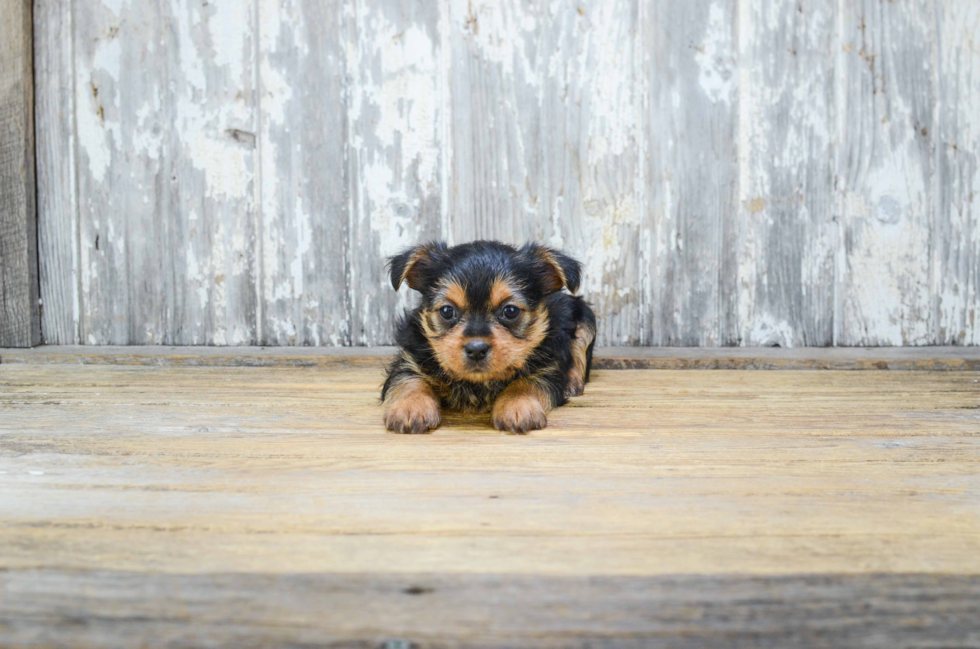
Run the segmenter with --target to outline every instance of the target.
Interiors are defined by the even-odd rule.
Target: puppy
[[[465,412],[491,412],[491,423],[498,429],[518,434],[546,427],[548,410],[566,403],[567,397],[581,395],[589,379],[596,328],[596,316],[584,300],[571,294],[579,288],[581,264],[560,252],[532,243],[520,249],[494,241],[479,241],[451,247],[443,243],[422,244],[389,260],[391,285],[397,290],[403,282],[422,294],[422,303],[399,320],[395,339],[401,350],[389,368],[382,392],[385,426],[398,433],[425,433],[439,426],[442,407]]]

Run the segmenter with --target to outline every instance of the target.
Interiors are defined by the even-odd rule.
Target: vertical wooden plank
[[[549,18],[545,3],[508,0],[502,2],[453,0],[450,6],[451,17],[452,185],[450,196],[451,238],[459,243],[476,239],[497,239],[508,243],[550,239],[557,231],[549,217],[553,198],[547,183],[546,166],[552,161],[543,157],[541,138],[546,137],[540,95],[550,73],[541,64],[550,54],[538,46],[541,33]],[[560,12],[576,11],[570,3],[560,2]]]
[[[173,312],[165,307],[173,302],[173,269],[167,252],[175,243],[170,236],[176,206],[171,204],[169,189],[173,181],[165,143],[173,127],[167,72],[169,46],[164,9],[150,0],[137,0],[131,3],[88,2],[73,7],[74,51],[74,89],[79,225],[80,341],[84,344],[171,343]]]
[[[345,99],[344,94],[345,50],[342,0],[258,0],[259,80],[261,119],[258,148],[261,161],[261,217],[256,242],[261,265],[259,278],[261,345],[338,345],[350,342],[349,310],[346,283],[346,249],[349,212],[347,196]]]
[[[641,299],[640,266],[643,207],[638,128],[642,90],[636,53],[638,3],[632,0],[598,3],[456,2],[452,2],[452,185],[450,194],[451,234],[456,241],[491,237],[516,244],[532,239],[566,250],[586,264],[583,291],[603,320],[599,335],[600,344],[629,344],[641,340],[639,311]]]
[[[832,146],[836,123],[834,112],[834,68],[837,44],[835,4],[816,0],[741,0],[739,7],[739,196],[738,301],[741,344],[749,346],[824,346],[832,344],[837,229]]]
[[[934,61],[935,3],[924,0],[891,3],[874,0],[840,0],[842,45],[839,63],[839,156],[837,165],[841,200],[843,245],[839,265],[839,315],[836,342],[841,345],[918,345],[935,343],[930,292],[933,212],[934,137]]]
[[[938,7],[937,123],[936,128],[937,164],[934,274],[936,338],[937,344],[980,345],[980,4],[972,0],[939,0]]]
[[[12,0],[4,3],[5,10],[0,19],[0,346],[28,347],[40,343],[40,331],[35,190],[34,117],[32,18],[32,2],[28,0]]]
[[[415,300],[406,286],[396,296],[385,272],[385,258],[419,241],[441,238],[442,160],[441,124],[445,117],[440,96],[445,91],[441,67],[443,36],[440,32],[440,3],[429,0],[349,0],[347,77],[350,83],[347,106],[350,129],[350,197],[349,268],[351,321],[350,343],[357,345],[388,344],[391,340],[394,319]]]
[[[254,247],[256,161],[255,22],[255,0],[242,0],[236,3],[171,0],[166,26],[169,46],[168,87],[172,104],[173,129],[166,145],[171,162],[169,191],[171,208],[170,249],[163,252],[172,257],[173,281],[172,325],[167,337],[176,344],[242,345],[256,343],[256,293]],[[162,242],[133,237],[133,242],[145,243],[147,249],[160,247]],[[139,275],[149,278],[154,270],[145,265]]]
[[[688,2],[653,2],[644,21],[645,69],[650,89],[650,107],[645,111],[644,130],[648,151],[646,179],[648,214],[644,225],[653,239],[648,269],[651,279],[647,323],[648,339],[654,345],[718,346],[738,344],[736,277],[737,272],[736,203],[738,196],[737,143],[736,0],[690,0]]]
[[[78,344],[78,303],[77,208],[75,200],[75,143],[72,62],[72,0],[34,0],[35,106],[39,265],[41,297],[43,301],[42,334],[46,344],[67,345]]]
[[[74,10],[76,55],[75,104],[77,122],[81,293],[81,341],[90,344],[246,344],[255,341],[253,260],[248,253],[251,239],[254,127],[252,4],[201,3],[191,0],[135,0],[131,3],[93,2]]]

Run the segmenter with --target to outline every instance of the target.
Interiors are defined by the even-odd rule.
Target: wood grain
[[[261,344],[284,345],[350,345],[350,318],[347,269],[347,245],[349,210],[347,188],[347,127],[344,104],[345,44],[342,2],[311,0],[257,0],[259,79],[261,126],[258,136],[258,148],[261,159],[261,219],[252,244],[260,261],[258,319]]]
[[[926,1],[883,3],[872,0],[846,0],[841,7],[840,101],[839,114],[838,184],[841,196],[843,244],[839,252],[839,305],[837,344],[904,345],[934,344],[937,340],[930,295],[935,211],[934,201],[935,83],[935,3]]]
[[[70,0],[36,0],[34,4],[35,86],[35,101],[37,165],[38,235],[41,299],[46,306],[41,322],[44,342],[57,344],[79,344],[79,330],[78,207],[76,201],[76,136],[74,114],[73,35]]]
[[[424,0],[389,0],[382,2],[355,0],[347,7],[350,17],[347,67],[351,211],[349,241],[350,325],[349,344],[364,345],[389,344],[397,317],[417,299],[406,286],[398,293],[393,291],[385,267],[385,259],[421,242],[443,239],[443,123],[448,117],[440,98],[446,93],[443,66],[445,40],[440,21],[441,3]]]
[[[744,348],[600,347],[595,350],[593,367],[597,369],[659,369],[853,370],[942,371],[980,371],[980,347],[949,347],[817,348]],[[395,355],[395,347],[232,347],[42,346],[31,349],[0,349],[0,363],[131,365],[191,367],[385,367]]]
[[[170,104],[172,126],[164,127],[162,145],[170,158],[170,183],[166,184],[170,211],[156,218],[169,223],[167,252],[173,290],[172,304],[162,303],[159,308],[172,313],[168,344],[257,344],[256,303],[256,262],[253,245],[256,219],[255,184],[260,181],[256,151],[258,113],[256,43],[256,0],[245,0],[232,4],[194,0],[174,0],[160,27],[166,35],[166,102]],[[160,248],[160,242],[132,236],[134,251]],[[130,304],[145,301],[149,285],[138,286]],[[150,268],[137,275],[152,276]],[[131,342],[142,342],[137,334]]]
[[[599,637],[614,646],[647,646],[655,640],[757,646],[765,637],[777,644],[885,645],[886,640],[967,646],[976,639],[980,525],[975,494],[980,487],[980,372],[709,372],[597,371],[584,396],[551,413],[549,427],[526,437],[500,434],[481,416],[450,415],[432,436],[392,436],[380,426],[380,368],[200,368],[3,364],[0,377],[0,643],[87,646],[169,640],[176,644],[278,644],[333,639],[372,647],[402,637],[424,646],[577,645]]]
[[[33,51],[32,1],[28,0],[12,0],[4,4],[5,10],[0,22],[0,346],[30,347],[41,342],[37,242],[34,128]]]
[[[385,281],[384,257],[421,239],[494,237],[518,244],[530,238],[567,250],[585,262],[583,292],[600,314],[599,343],[607,345],[806,346],[977,344],[978,258],[975,13],[973,0],[917,0],[911,3],[705,0],[681,3],[616,0],[604,3],[440,0],[250,1],[232,12],[214,4],[46,0],[38,3],[38,150],[42,292],[47,299],[46,341],[59,344],[374,345],[390,343],[392,320],[417,298],[392,292]]]
[[[0,442],[3,565],[9,568],[115,569],[170,573],[261,572],[421,572],[582,575],[889,573],[980,574],[980,519],[976,511],[980,390],[976,372],[597,372],[584,397],[550,413],[550,427],[526,437],[499,434],[484,417],[447,414],[444,426],[428,437],[387,435],[380,424],[379,369],[133,367],[5,364],[0,366],[2,426]]]
[[[970,1],[944,0],[938,3],[938,43],[936,131],[935,143],[937,164],[935,181],[936,218],[933,239],[935,243],[933,270],[935,336],[938,344],[980,345],[980,62],[980,49],[977,44],[980,27],[980,6]]]
[[[74,571],[51,569],[26,569],[0,573],[0,592],[8,596],[0,605],[0,637],[14,645],[57,647],[139,647],[148,642],[168,646],[340,646],[351,649],[457,647],[702,647],[817,646],[878,648],[946,646],[973,647],[979,628],[976,602],[980,594],[980,578],[974,576],[894,575],[781,576],[561,577],[518,575],[255,574],[151,575],[121,571]]]
[[[648,256],[649,289],[646,332],[648,345],[727,346],[738,343],[736,224],[734,207],[738,196],[737,132],[738,70],[736,0],[699,0],[690,2],[650,3],[643,22],[644,71],[650,94],[650,106],[645,115],[644,136],[647,145],[646,200],[648,207],[644,229],[653,247]]]
[[[546,3],[453,1],[450,5],[452,140],[452,184],[449,207],[451,239],[458,242],[487,237],[519,245],[533,239],[564,250],[589,264],[583,287],[605,325],[597,337],[601,343],[628,344],[641,341],[639,310],[642,295],[638,240],[642,234],[639,134],[641,87],[635,56],[636,1],[619,0],[589,5],[573,2]]]
[[[825,346],[833,343],[836,250],[838,245],[833,151],[835,132],[835,109],[836,11],[833,3],[787,0],[740,3],[740,41],[738,109],[739,130],[738,283],[739,336],[742,345]]]
[[[216,4],[137,2],[114,9],[100,5],[93,11],[75,10],[75,117],[78,131],[81,293],[80,339],[89,345],[116,341],[157,344],[239,344],[255,342],[253,261],[247,242],[251,240],[254,131],[254,109],[251,2],[234,11]]]

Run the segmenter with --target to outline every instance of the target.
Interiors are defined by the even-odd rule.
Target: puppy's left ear
[[[429,272],[434,265],[438,255],[446,250],[446,244],[441,242],[429,242],[407,250],[389,259],[388,264],[390,278],[393,288],[397,291],[403,282],[407,282],[410,288],[421,292],[430,282]]]
[[[543,288],[546,294],[554,293],[565,287],[573,294],[577,292],[580,286],[581,276],[581,263],[571,257],[559,251],[536,244],[527,244],[521,252],[531,258],[532,262],[541,275]]]

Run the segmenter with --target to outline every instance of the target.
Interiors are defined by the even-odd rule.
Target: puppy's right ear
[[[430,242],[407,250],[389,259],[388,263],[390,279],[393,288],[397,291],[403,282],[407,282],[410,288],[421,292],[425,287],[431,283],[431,272],[439,255],[447,249],[446,244],[441,242]]]

